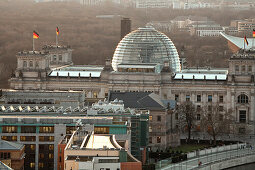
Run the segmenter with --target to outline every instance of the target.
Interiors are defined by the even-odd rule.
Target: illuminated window
[[[152,116],[149,116],[149,120],[152,121]]]
[[[98,97],[98,93],[97,92],[93,92],[93,98],[97,98]]]
[[[109,127],[95,127],[94,129],[94,133],[97,134],[109,134]]]
[[[2,133],[17,133],[17,126],[3,126],[2,129]]]
[[[36,145],[30,145],[30,149],[33,150],[35,150]]]
[[[39,132],[42,133],[54,133],[54,126],[42,126],[41,128],[40,126]]]
[[[54,145],[49,145],[49,150],[54,150]]]
[[[35,168],[35,163],[33,162],[30,163],[30,168]]]
[[[49,153],[48,157],[49,155],[49,159],[53,159],[54,156],[53,153]]]
[[[39,168],[44,168],[44,163],[40,162],[39,163]]]
[[[54,141],[54,136],[49,136],[49,141]]]

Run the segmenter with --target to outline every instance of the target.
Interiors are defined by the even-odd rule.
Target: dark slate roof
[[[16,143],[8,141],[2,140],[0,140],[0,150],[19,150],[23,148],[25,146],[22,144]]]
[[[162,110],[166,109],[166,105],[161,101],[160,96],[156,95],[158,94],[147,92],[110,92],[108,100],[110,101],[114,101],[115,99],[122,100],[124,104],[125,108],[133,108],[140,109],[157,110]]]

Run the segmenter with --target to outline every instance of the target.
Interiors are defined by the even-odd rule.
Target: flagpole
[[[56,46],[58,46],[58,35],[56,33]]]
[[[33,53],[35,51],[34,42],[34,37],[32,35],[33,41]]]

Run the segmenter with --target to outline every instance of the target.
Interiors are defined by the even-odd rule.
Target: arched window
[[[247,95],[243,94],[242,94],[238,96],[238,103],[248,103],[248,99],[249,100]]]
[[[23,61],[23,66],[24,68],[27,67],[27,61]]]

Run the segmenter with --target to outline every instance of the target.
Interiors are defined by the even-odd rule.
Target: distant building
[[[23,144],[15,143],[16,142],[11,142],[3,140],[0,139],[0,160],[3,164],[0,164],[0,169],[5,169],[1,167],[5,164],[8,166],[10,167],[14,170],[24,170],[24,169],[25,147]],[[5,168],[8,169],[8,168],[9,167]]]
[[[170,8],[171,5],[170,0],[136,0],[136,8]]]
[[[220,33],[223,32],[223,28],[220,25],[211,23],[203,23],[197,24],[199,23],[194,23],[189,26],[190,34],[192,35],[196,35],[200,37],[209,37],[207,36],[211,37],[220,36]]]
[[[120,39],[121,39],[127,35],[127,34],[131,32],[131,20],[128,18],[125,18],[121,19],[121,32]]]

